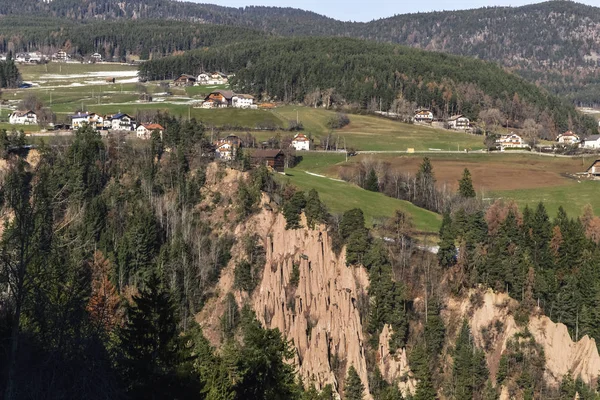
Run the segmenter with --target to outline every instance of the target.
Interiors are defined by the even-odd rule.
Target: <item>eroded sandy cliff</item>
[[[527,327],[535,339],[543,348],[546,361],[546,378],[549,385],[558,386],[564,375],[570,372],[575,378],[580,377],[586,384],[595,384],[600,372],[600,357],[596,345],[595,340],[585,336],[576,342],[572,341],[566,326],[560,323],[555,323],[545,316],[531,316]],[[481,348],[485,348],[483,330],[489,327],[497,321],[501,322],[502,329],[492,342],[491,348],[487,353],[488,364],[492,377],[496,375],[500,358],[506,347],[507,341],[517,333],[523,331],[524,327],[518,327],[511,312],[516,308],[517,302],[506,295],[488,290],[483,295],[483,301],[481,307],[473,307],[469,299],[458,301],[450,299],[445,315],[446,321],[450,318],[468,318],[472,333],[476,344]]]

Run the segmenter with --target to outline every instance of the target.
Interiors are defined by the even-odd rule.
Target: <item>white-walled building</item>
[[[591,135],[584,139],[582,147],[588,149],[600,149],[600,135]]]
[[[104,117],[98,114],[94,113],[84,112],[86,113],[78,113],[71,116],[71,125],[72,129],[78,129],[86,125],[91,125],[94,129],[98,130],[103,129],[104,125]]]
[[[112,117],[111,122],[111,129],[117,131],[131,131],[135,129],[135,121],[132,117],[127,114],[123,113],[118,113]]]
[[[572,131],[568,131],[564,133],[559,135],[556,140],[559,144],[570,145],[578,144],[581,141],[579,136],[575,134]]]
[[[250,95],[244,94],[235,94],[232,98],[232,107],[237,108],[242,108],[244,109],[248,108],[252,108],[254,100],[254,97]]]
[[[434,116],[432,111],[424,109],[422,109],[416,111],[414,117],[415,122],[420,122],[429,123],[433,122]]]
[[[215,157],[222,160],[226,161],[230,161],[235,159],[238,150],[241,146],[241,142],[240,138],[234,135],[230,135],[223,139],[220,139],[214,142],[215,148]]]
[[[522,137],[516,134],[512,133],[507,135],[502,135],[496,142],[500,150],[504,151],[505,149],[510,148],[517,148],[526,149],[530,146],[524,141]]]
[[[292,142],[292,146],[295,150],[300,151],[309,151],[310,149],[310,139],[303,134],[301,133],[295,136]]]
[[[218,72],[213,73],[203,73],[198,76],[197,81],[197,85],[222,85],[228,83],[228,75]]]
[[[164,128],[159,124],[140,124],[136,129],[136,136],[141,139],[150,139],[152,134],[152,132],[157,131],[159,132],[161,139],[163,134]]]
[[[469,129],[470,125],[470,120],[466,117],[462,115],[456,115],[451,117],[448,121],[448,126],[452,129],[461,130],[465,130]]]
[[[37,124],[37,116],[35,112],[30,110],[25,111],[16,111],[10,114],[9,119],[9,124],[22,125],[33,125]]]

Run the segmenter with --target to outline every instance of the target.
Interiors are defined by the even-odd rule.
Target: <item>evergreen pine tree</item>
[[[467,168],[465,168],[461,179],[459,182],[459,187],[458,194],[465,198],[472,198],[476,197],[476,193],[474,189],[470,172]]]
[[[133,297],[133,304],[128,307],[126,323],[120,330],[118,334],[119,340],[119,365],[124,383],[127,387],[130,398],[137,399],[160,398],[171,398],[179,396],[185,385],[181,376],[176,372],[186,349],[178,335],[175,308],[168,292],[163,289],[156,274],[152,274],[141,291],[139,295]]]
[[[354,366],[350,366],[348,370],[347,377],[345,383],[344,390],[345,400],[363,400],[365,392],[365,388]]]
[[[314,189],[310,189],[306,202],[305,212],[308,228],[314,229],[316,225],[325,222],[327,213],[323,204],[320,200],[318,192]]]
[[[432,381],[430,372],[427,370],[426,372],[417,383],[416,390],[413,400],[437,400],[438,396]]]
[[[452,227],[452,220],[449,214],[445,212],[443,219],[442,225],[440,229],[440,241],[438,253],[438,261],[442,267],[447,268],[454,266],[456,263],[456,255],[455,238],[453,234]]]
[[[365,183],[364,188],[369,191],[378,192],[379,190],[379,186],[378,179],[376,173],[374,169],[371,169],[365,181]]]
[[[303,191],[298,191],[293,195],[291,199],[285,202],[283,209],[283,213],[286,220],[286,229],[290,230],[299,229],[301,228],[300,219],[300,215],[302,211],[306,205],[306,199]]]

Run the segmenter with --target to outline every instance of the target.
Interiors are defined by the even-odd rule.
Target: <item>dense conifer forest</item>
[[[14,53],[41,50],[49,54],[63,49],[73,55],[88,56],[96,52],[100,53],[103,59],[125,61],[128,55],[136,55],[146,59],[209,46],[223,45],[237,41],[254,40],[268,35],[250,29],[174,21],[149,20],[141,21],[91,21],[79,22],[43,17],[7,17],[1,19],[0,30],[0,53],[12,52]]]
[[[474,119],[484,110],[498,107],[510,122],[522,123],[525,119],[546,120],[548,125],[554,125],[553,131],[566,131],[570,126],[585,134],[595,133],[597,125],[593,119],[581,115],[569,104],[516,76],[505,72],[497,65],[478,60],[418,50],[396,45],[382,44],[354,39],[328,38],[262,40],[258,42],[234,44],[222,47],[189,52],[182,56],[168,57],[147,62],[140,66],[140,78],[152,80],[172,79],[183,73],[196,74],[206,70],[219,70],[237,74],[232,83],[238,91],[251,93],[263,100],[281,100],[287,102],[304,102],[310,105],[348,104],[358,109],[377,110],[393,110],[410,101],[418,106],[435,109],[438,115],[464,114]]]

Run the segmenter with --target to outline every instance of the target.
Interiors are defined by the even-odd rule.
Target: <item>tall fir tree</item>
[[[439,249],[437,254],[439,263],[442,267],[447,268],[454,266],[456,263],[456,254],[455,237],[453,231],[453,226],[452,219],[449,213],[445,213],[443,218],[442,225],[440,229],[440,240]]]
[[[363,400],[365,393],[365,388],[354,366],[350,366],[348,370],[347,377],[345,382],[344,389],[345,400]]]
[[[365,181],[364,188],[369,191],[376,192],[380,191],[379,190],[379,181],[376,173],[374,169],[371,169]]]
[[[466,167],[463,172],[463,175],[459,182],[459,186],[458,193],[461,196],[465,198],[472,198],[476,197],[476,193],[474,189],[470,172]]]

